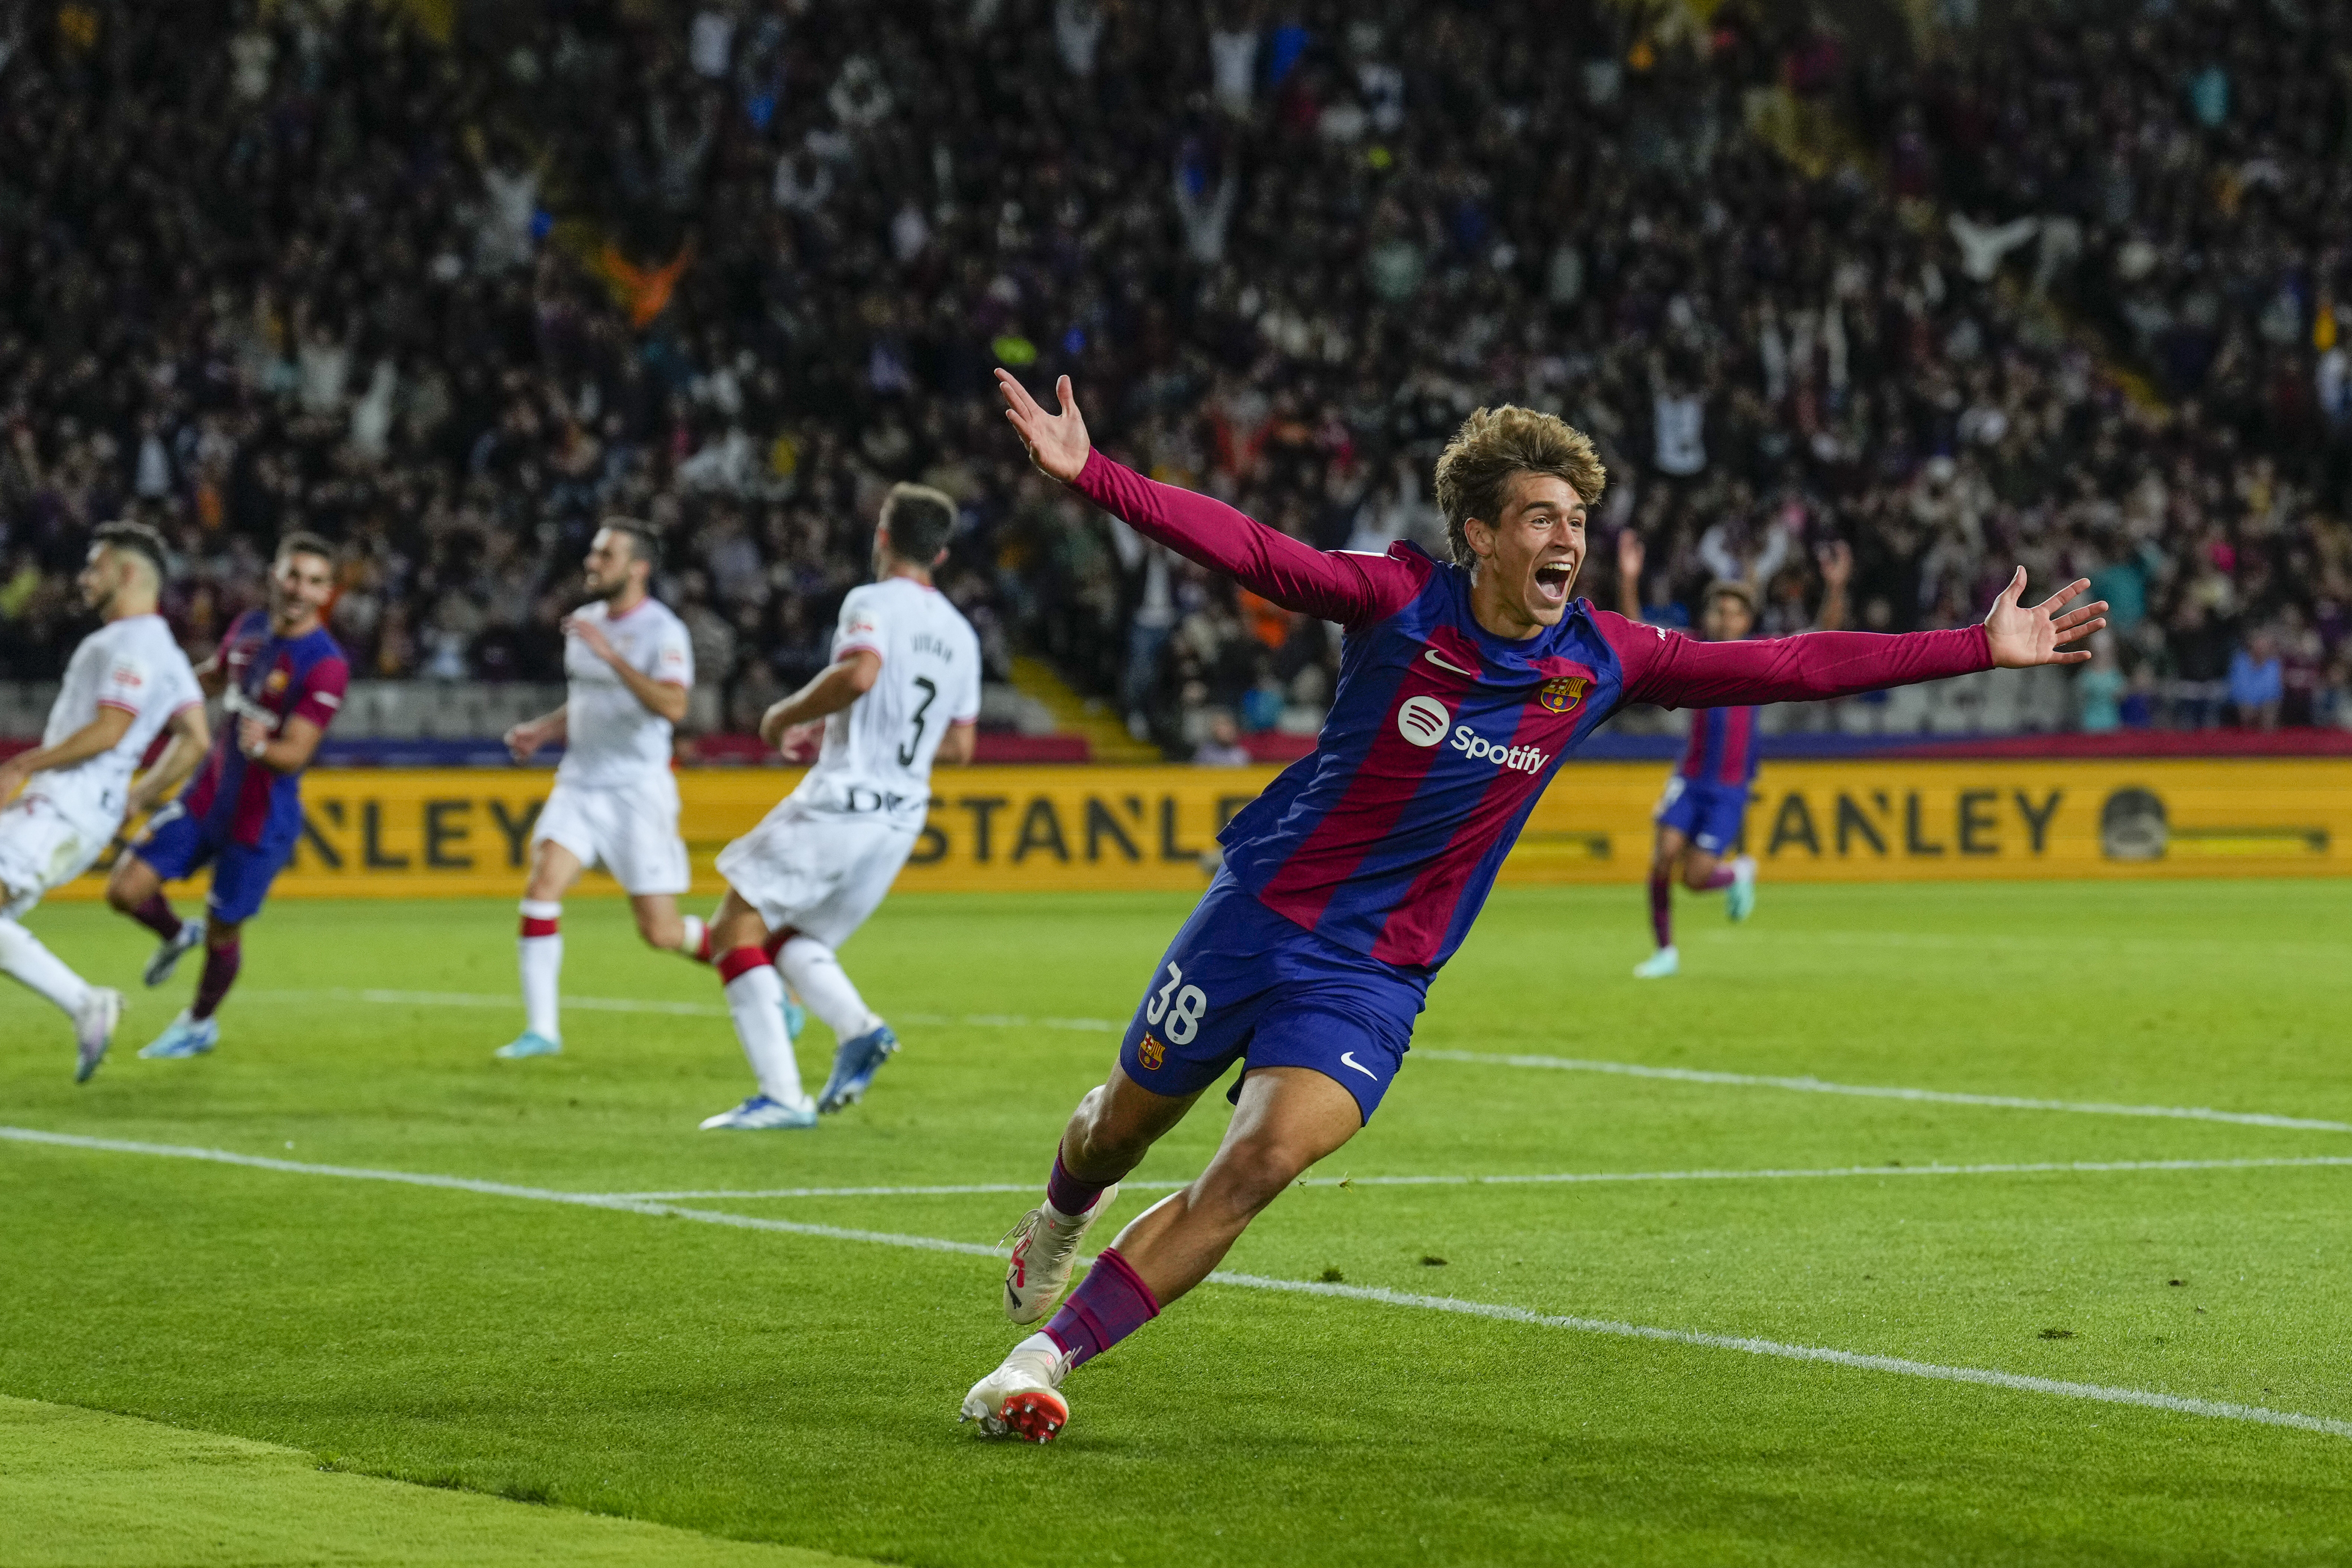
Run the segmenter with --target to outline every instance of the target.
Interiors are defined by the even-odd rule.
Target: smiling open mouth
[[[1574,563],[1567,561],[1559,561],[1538,566],[1534,576],[1535,585],[1538,595],[1548,603],[1565,603],[1574,574]]]

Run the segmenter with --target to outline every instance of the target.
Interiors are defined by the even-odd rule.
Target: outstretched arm
[[[1990,669],[2083,662],[2090,653],[2063,646],[2085,639],[2105,626],[2103,601],[2060,615],[2060,606],[2090,585],[2078,580],[2036,607],[2019,605],[2026,575],[2021,567],[1980,626],[1895,636],[1822,631],[1779,639],[1707,644],[1603,613],[1595,617],[1621,658],[1627,701],[1699,707],[1820,700]]]
[[[1094,451],[1066,375],[1056,383],[1060,414],[1049,416],[1008,371],[996,372],[1009,417],[1041,473],[1072,487],[1145,535],[1202,565],[1225,574],[1280,606],[1345,625],[1361,624],[1393,613],[1411,601],[1428,580],[1427,566],[1396,557],[1318,551],[1211,498],[1151,480]]]

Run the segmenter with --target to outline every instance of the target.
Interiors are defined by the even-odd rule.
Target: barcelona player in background
[[[1703,708],[1693,714],[1685,757],[1670,775],[1654,816],[1657,830],[1647,887],[1655,952],[1633,971],[1640,979],[1667,977],[1678,973],[1679,956],[1673,932],[1673,885],[1678,877],[1692,893],[1725,892],[1729,921],[1746,921],[1756,902],[1757,866],[1753,857],[1741,852],[1725,863],[1725,852],[1739,846],[1759,755],[1755,706]],[[1738,642],[1750,637],[1758,618],[1757,584],[1727,578],[1707,586],[1699,627],[1710,642]],[[1837,631],[1845,623],[1852,549],[1842,542],[1822,547],[1818,557],[1825,591],[1814,630]],[[1618,538],[1620,610],[1628,620],[1643,620],[1640,587],[1646,552],[1639,535],[1628,528]]]
[[[149,1059],[194,1057],[212,1051],[218,1040],[217,1011],[241,968],[241,926],[259,912],[273,880],[290,858],[303,826],[299,783],[345,696],[350,672],[346,657],[321,624],[336,588],[332,547],[316,534],[295,532],[281,541],[268,579],[268,606],[238,617],[212,658],[194,672],[205,693],[224,699],[227,717],[196,780],[179,799],[156,815],[150,837],[118,861],[107,891],[111,905],[154,931],[163,942],[143,974],[150,988],[167,981],[183,953],[205,946],[205,965],[192,1005],[139,1055]],[[188,878],[209,865],[213,880],[205,914],[183,920],[162,896],[162,884]]]

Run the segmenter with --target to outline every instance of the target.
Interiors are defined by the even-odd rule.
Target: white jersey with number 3
[[[928,810],[932,762],[950,726],[977,721],[982,683],[978,636],[942,594],[906,577],[893,577],[852,590],[843,603],[832,650],[835,661],[858,649],[872,651],[882,660],[877,683],[849,707],[827,717],[819,759],[792,796],[808,809],[884,815],[910,828],[919,828]]]

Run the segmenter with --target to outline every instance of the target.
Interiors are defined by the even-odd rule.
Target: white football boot
[[[1758,864],[1752,856],[1741,855],[1732,862],[1734,879],[1726,890],[1726,908],[1728,920],[1735,924],[1743,921],[1753,912],[1757,899]]]
[[[75,1082],[88,1082],[103,1059],[119,1024],[125,1002],[121,992],[106,987],[92,987],[75,1016],[78,1052]]]
[[[1647,979],[1669,977],[1678,973],[1679,963],[1678,949],[1672,945],[1656,950],[1651,957],[1634,967],[1632,973],[1634,977]]]
[[[1040,1444],[1051,1441],[1069,1422],[1068,1405],[1057,1389],[1069,1372],[1068,1357],[1053,1349],[1032,1349],[1025,1341],[1011,1352],[998,1369],[974,1385],[963,1400],[958,1421],[978,1421],[982,1436],[1016,1438]]]
[[[1108,1211],[1118,1193],[1116,1184],[1105,1189],[1087,1214],[1066,1221],[1056,1218],[1046,1205],[1033,1208],[1003,1239],[1012,1247],[1005,1280],[1005,1310],[1009,1320],[1024,1326],[1045,1318],[1061,1298],[1072,1274],[1080,1240],[1097,1218]]]

